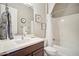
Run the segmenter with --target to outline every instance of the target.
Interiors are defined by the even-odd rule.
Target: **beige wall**
[[[34,22],[34,26],[33,29],[34,27],[33,32],[34,34],[39,37],[45,37],[46,34],[45,33],[46,30],[42,30],[41,27],[41,23],[46,23],[46,4],[44,3],[35,3],[33,4],[34,12],[34,16],[36,14],[40,15],[42,19],[41,19],[40,23]],[[35,19],[34,18],[34,20],[35,20]]]
[[[34,14],[38,14],[41,15],[42,19],[41,18],[41,23],[46,23],[46,3],[34,3],[33,6],[34,10]]]

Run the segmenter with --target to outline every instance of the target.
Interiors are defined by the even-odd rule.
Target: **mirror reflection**
[[[28,35],[40,37],[45,38],[46,34],[45,35],[46,29],[45,30],[46,26],[47,25],[42,26],[42,24],[46,24],[46,20],[45,22],[46,18],[45,11],[43,10],[45,10],[45,4],[43,4],[41,5],[40,3],[41,6],[37,5],[39,4],[31,4],[33,5],[22,3],[0,3],[0,16],[1,14],[0,19],[0,31],[1,35],[0,33],[0,39],[13,39],[17,36],[22,36],[22,40],[24,35],[25,37],[25,35],[28,36]],[[7,29],[5,30],[4,31],[1,27],[1,26],[5,28],[3,29]],[[37,17],[36,19],[36,15],[40,15],[40,17]],[[39,12],[40,10],[41,8],[41,12]],[[43,11],[44,13],[45,14],[42,13]],[[42,5],[44,5],[43,7]],[[2,15],[3,13],[4,15]],[[5,14],[4,13],[5,11]],[[45,29],[42,29],[43,28]]]
[[[11,27],[10,27],[11,29],[6,29],[6,30],[4,30],[2,29],[4,33],[0,35],[0,38],[3,37],[3,39],[7,39],[4,37],[5,36],[7,37],[8,36],[9,37],[9,35],[7,35],[7,32],[12,30],[12,31],[10,35],[12,34],[14,37],[15,35],[22,35],[22,33],[31,34],[31,21],[33,21],[33,13],[34,11],[33,11],[33,8],[30,5],[24,4],[23,3],[7,3],[7,4],[6,3],[2,3],[0,4],[0,9],[1,9],[0,14],[1,16],[0,17],[3,20],[0,20],[0,26],[2,25],[1,23],[2,23],[2,21],[4,21],[4,24],[3,25],[5,26],[4,28],[6,27],[9,28],[9,27],[5,26],[6,24],[5,23],[10,23],[10,25],[9,26],[11,25]],[[3,13],[7,11],[8,8],[8,12],[10,13],[9,19],[11,22],[8,22],[8,18],[7,15],[2,15]],[[0,32],[3,32],[0,30]],[[8,30],[6,33],[6,30]],[[2,18],[2,17],[4,17]],[[1,35],[3,35],[1,36]],[[6,14],[7,14],[7,13]],[[7,19],[7,20],[6,20]],[[1,27],[0,27],[1,28]],[[12,27],[12,28],[11,28]],[[4,31],[5,31],[5,32]],[[24,31],[25,31],[25,32]],[[7,35],[7,36],[6,35]]]

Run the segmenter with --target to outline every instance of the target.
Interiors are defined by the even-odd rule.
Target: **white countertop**
[[[0,55],[8,54],[9,53],[23,48],[26,47],[30,46],[37,43],[41,42],[45,40],[44,38],[28,38],[30,39],[26,39],[22,40],[23,39],[19,40],[14,40],[16,39],[10,40],[0,40]]]

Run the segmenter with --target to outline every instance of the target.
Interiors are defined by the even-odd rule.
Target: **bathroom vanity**
[[[44,40],[40,39],[41,40],[36,39],[38,40],[34,39],[36,40],[33,39],[27,42],[22,44],[22,43],[16,46],[11,48],[12,49],[7,48],[7,50],[2,52],[1,54],[0,52],[0,55],[5,56],[44,56]]]
[[[16,51],[3,55],[6,56],[43,56],[44,54],[43,49],[44,51],[44,45],[43,47],[44,43],[43,45],[44,42],[39,42],[39,43],[26,47]]]

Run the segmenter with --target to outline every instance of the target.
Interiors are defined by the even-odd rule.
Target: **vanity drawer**
[[[44,48],[42,48],[38,50],[33,53],[33,56],[44,56]]]
[[[3,56],[21,56],[32,55],[34,51],[35,51],[41,48],[44,48],[44,42],[41,42],[27,47],[25,48],[23,48],[19,50],[15,51],[5,55]]]

